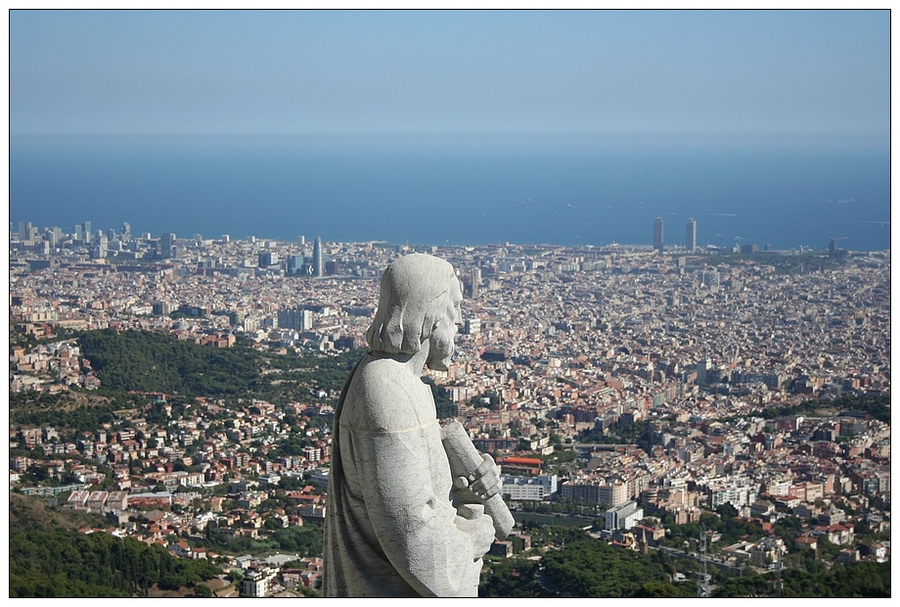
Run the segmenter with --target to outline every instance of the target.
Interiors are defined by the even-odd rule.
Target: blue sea
[[[288,134],[282,135],[13,135],[10,140],[10,221],[70,229],[88,219],[95,229],[119,228],[128,221],[134,233],[245,237],[339,241],[381,241],[416,244],[548,243],[566,245],[651,244],[654,218],[663,218],[666,245],[682,245],[686,219],[697,220],[698,245],[756,244],[780,249],[827,248],[830,237],[849,251],[890,249],[890,152],[888,143],[844,142],[840,140],[691,139],[559,134],[476,135]]]

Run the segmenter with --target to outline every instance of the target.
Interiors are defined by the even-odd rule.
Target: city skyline
[[[297,274],[319,277],[326,275],[326,262],[322,251],[323,239],[316,234],[311,246],[304,235],[287,240],[259,235],[233,238],[230,234],[213,235],[200,233],[178,237],[174,232],[162,232],[155,236],[148,231],[132,237],[130,222],[124,222],[119,230],[110,227],[92,230],[92,221],[87,220],[73,225],[71,230],[58,226],[40,226],[28,221],[10,222],[9,230],[10,242],[49,256],[61,254],[61,246],[68,249],[83,247],[96,257],[105,258],[110,253],[109,244],[115,242],[117,247],[111,252],[120,251],[123,244],[136,240],[156,243],[156,253],[161,260],[172,257],[176,241],[200,244],[213,241],[227,243],[234,240],[288,244],[298,244],[305,250],[311,251],[311,257],[293,255],[283,260],[273,253],[266,251],[260,253],[259,267],[273,266],[283,262],[289,276]],[[798,251],[801,252],[826,251],[833,256],[839,251],[837,244],[842,238],[831,237],[821,246],[801,246],[795,249],[777,249],[769,244],[749,243],[737,244],[723,252],[741,253]],[[708,252],[719,252],[721,248],[714,246],[698,247],[698,221],[689,217],[685,223],[684,243],[668,245],[668,251],[673,254]],[[658,216],[653,223],[653,236],[648,242],[610,243],[611,247],[651,247],[661,254],[667,251],[664,236],[664,220]],[[399,246],[405,244],[381,239],[373,239],[359,242],[391,244]],[[522,246],[530,243],[505,241],[486,244]],[[421,242],[413,243],[406,242],[405,246],[437,246],[436,243]],[[564,246],[560,243],[539,243],[549,246]],[[590,246],[587,248],[605,248]]]

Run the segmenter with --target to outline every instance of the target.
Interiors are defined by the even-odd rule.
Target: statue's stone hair
[[[379,305],[374,319],[366,335],[369,346],[375,352],[412,355],[419,351],[421,344],[430,337],[433,330],[447,310],[451,281],[459,281],[451,264],[444,260],[427,254],[412,254],[398,259],[385,270],[381,278]]]

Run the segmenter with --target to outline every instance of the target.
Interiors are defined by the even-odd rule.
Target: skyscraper
[[[295,275],[300,274],[305,261],[304,255],[290,255],[287,259],[287,275]]]
[[[273,265],[277,264],[277,255],[270,251],[262,251],[258,253],[258,266],[261,268],[266,268]]]
[[[697,246],[697,223],[693,218],[689,218],[686,223],[685,238],[685,247],[688,252],[693,252]]]
[[[173,257],[173,250],[176,238],[174,233],[164,233],[160,235],[159,244],[159,254],[160,258],[167,259]]]
[[[277,317],[278,328],[291,329],[298,331],[307,331],[311,329],[313,325],[314,316],[312,311],[299,308],[286,308],[278,310]]]
[[[315,238],[313,250],[313,275],[317,277],[324,276],[324,261],[322,251],[322,241],[320,237]]]
[[[476,268],[472,268],[470,276],[471,288],[471,298],[476,300],[479,296],[479,287],[481,280],[481,269],[477,267]]]
[[[90,255],[92,259],[102,259],[107,257],[108,249],[108,241],[106,236],[101,235],[99,238],[95,239],[95,245],[91,248]]]
[[[663,252],[664,239],[664,235],[663,218],[657,217],[654,222],[654,233],[653,246],[659,253]]]

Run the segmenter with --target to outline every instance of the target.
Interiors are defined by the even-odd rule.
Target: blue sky
[[[453,132],[567,132],[696,135],[745,134],[887,136],[890,123],[890,14],[886,11],[102,11],[13,11],[10,15],[10,133]]]

